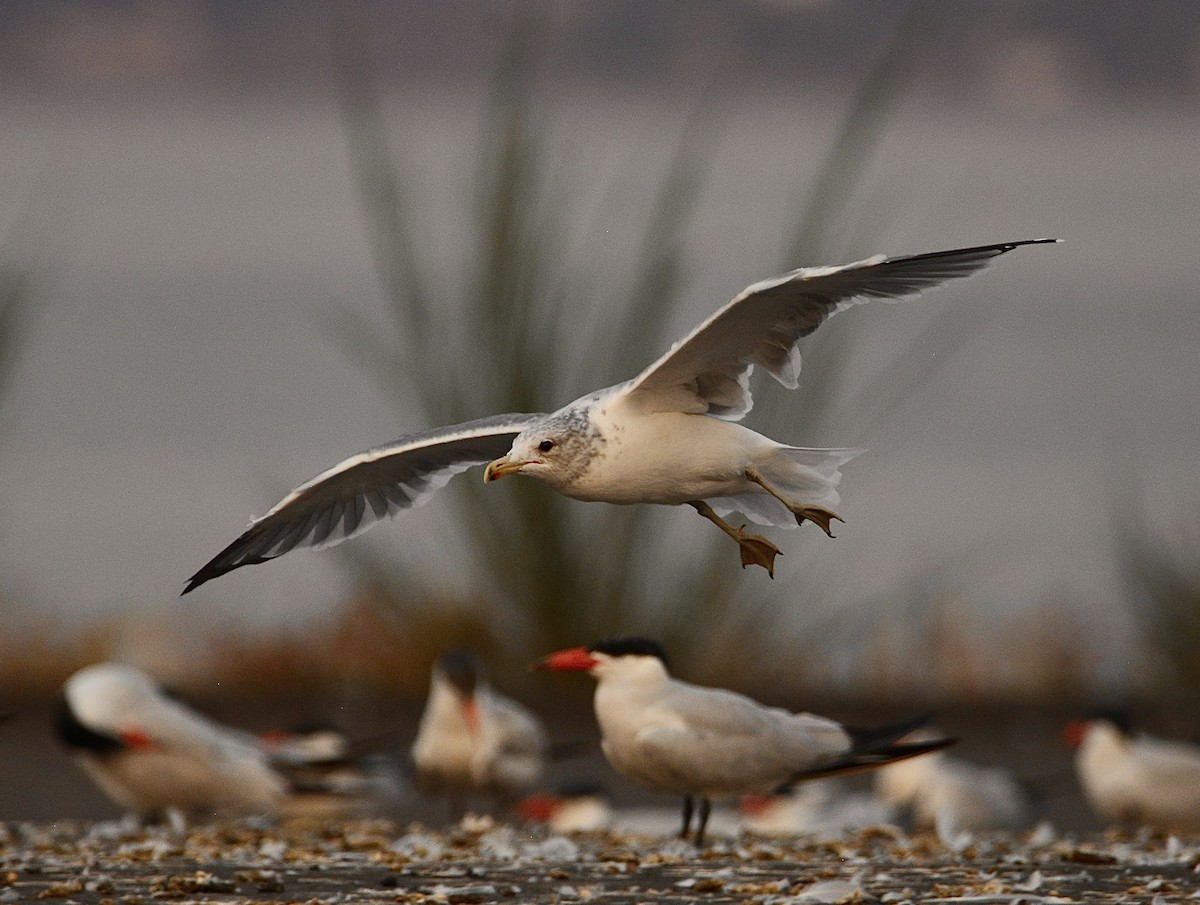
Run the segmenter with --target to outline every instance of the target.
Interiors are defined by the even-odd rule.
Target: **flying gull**
[[[383,518],[422,504],[455,475],[484,464],[486,482],[517,473],[535,477],[566,496],[585,501],[690,505],[738,543],[743,565],[761,565],[772,575],[778,548],[768,539],[732,525],[722,517],[738,511],[755,524],[790,528],[810,520],[831,536],[841,466],[862,450],[801,448],[784,445],[737,424],[751,409],[750,374],[759,365],[787,388],[797,387],[801,361],[797,343],[837,312],[869,299],[898,300],[972,273],[1019,246],[1059,241],[1035,239],[891,258],[881,255],[845,265],[803,268],[750,285],[632,380],[584,396],[551,414],[504,414],[410,435],[357,454],[300,485],[189,579],[185,593],[235,568],[264,562],[298,548],[323,548],[355,536]]]

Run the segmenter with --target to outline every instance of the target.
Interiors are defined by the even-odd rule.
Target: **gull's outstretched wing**
[[[762,367],[786,387],[796,388],[801,364],[797,343],[833,315],[854,304],[871,299],[898,300],[979,270],[994,258],[1023,245],[1058,242],[1054,239],[1036,239],[892,258],[878,256],[847,265],[804,268],[750,285],[622,389],[621,394],[627,403],[653,411],[677,411],[711,415],[728,420],[740,420],[753,406],[748,379],[755,364]]]
[[[295,489],[263,516],[253,521],[243,534],[192,576],[183,593],[188,593],[205,582],[242,566],[264,562],[300,547],[320,548],[336,544],[364,531],[383,518],[420,505],[457,474],[507,453],[516,434],[545,416],[538,414],[504,414],[407,436],[360,453],[328,469]]]

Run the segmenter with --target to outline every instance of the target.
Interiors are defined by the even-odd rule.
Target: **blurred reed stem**
[[[1135,626],[1147,651],[1152,669],[1151,681],[1160,688],[1195,695],[1200,693],[1200,529],[1196,520],[1191,518],[1183,529],[1167,533],[1152,525],[1144,515],[1138,514],[1138,505],[1119,506],[1115,520],[1121,527],[1117,542],[1117,554]]]
[[[34,286],[34,277],[32,268],[5,262],[0,264],[0,404],[11,389],[12,378],[23,343],[26,323],[29,315]]]

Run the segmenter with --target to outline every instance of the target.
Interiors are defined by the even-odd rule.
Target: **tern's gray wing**
[[[243,534],[191,577],[183,593],[187,593],[205,582],[242,566],[264,562],[300,547],[320,548],[336,544],[362,532],[383,518],[420,505],[457,474],[507,453],[516,434],[546,416],[538,414],[504,414],[402,437],[390,443],[364,451],[328,469],[295,489],[262,517],[253,521]]]
[[[1022,245],[1057,242],[1053,239],[1037,239],[892,258],[878,256],[847,265],[804,268],[750,285],[620,391],[628,403],[650,410],[708,414],[728,420],[740,420],[753,406],[748,377],[755,364],[761,366],[787,388],[796,388],[801,364],[797,343],[831,316],[854,304],[874,298],[897,300],[981,269],[992,259]]]
[[[646,777],[669,788],[703,790],[715,793],[766,788],[782,783],[797,770],[834,757],[850,748],[851,738],[843,727],[834,721],[810,714],[794,714],[778,708],[768,707],[742,695],[722,689],[703,688],[674,681],[662,703],[665,718],[645,724],[636,734],[637,760]]]

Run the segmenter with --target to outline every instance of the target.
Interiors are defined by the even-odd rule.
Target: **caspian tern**
[[[372,737],[353,740],[337,729],[325,724],[288,731],[272,730],[258,735],[258,741],[265,751],[273,768],[285,777],[289,786],[289,794],[281,806],[280,813],[284,818],[301,817],[320,819],[355,819],[379,815],[397,806],[408,790],[397,762],[381,752],[394,739],[394,733],[388,732]]]
[[[278,557],[296,548],[328,547],[358,534],[382,518],[422,504],[455,475],[486,462],[485,481],[519,473],[535,477],[566,496],[585,501],[690,505],[739,544],[742,565],[760,565],[772,575],[778,548],[768,539],[732,525],[721,516],[738,511],[756,524],[788,528],[811,520],[830,536],[841,466],[862,451],[858,449],[817,449],[786,446],[737,424],[753,406],[748,378],[758,365],[787,388],[797,388],[801,362],[797,343],[838,312],[869,299],[898,300],[976,272],[997,257],[1025,245],[1058,241],[1035,239],[891,258],[881,255],[846,265],[803,268],[750,285],[632,380],[581,397],[551,414],[505,414],[406,436],[355,455],[300,485],[192,576],[183,593],[232,570]]]
[[[504,803],[531,789],[543,775],[548,740],[539,720],[522,705],[494,691],[482,676],[477,656],[467,650],[455,650],[444,653],[433,666],[429,695],[411,751],[418,786],[425,792],[446,792],[453,797],[480,792]]]
[[[871,793],[847,789],[841,779],[814,780],[779,794],[750,794],[741,796],[738,801],[743,827],[750,832],[767,836],[788,836],[809,835],[821,838],[836,837],[847,831],[896,823],[896,810]]]
[[[592,784],[565,787],[555,792],[541,792],[524,797],[517,802],[514,809],[517,815],[524,820],[544,824],[556,832],[587,832],[608,828],[612,823],[613,811],[602,789]]]
[[[170,809],[210,816],[218,814],[275,814],[288,793],[288,782],[270,766],[269,758],[252,735],[222,726],[164,695],[146,673],[124,664],[109,662],[89,666],[73,674],[62,687],[56,728],[58,736],[93,780],[112,800],[146,818],[162,817]]]
[[[880,798],[898,808],[907,809],[916,828],[936,830],[942,840],[957,838],[960,834],[997,830],[1015,830],[1029,825],[1035,816],[1032,797],[1010,770],[999,766],[983,766],[953,757],[943,751],[925,757],[906,760],[884,767],[874,774],[874,787]],[[915,741],[930,738],[924,731],[910,736],[908,740]]]
[[[1200,830],[1200,747],[1182,741],[1166,740],[1135,732],[1124,714],[1105,712],[1070,722],[1064,729],[1064,739],[1076,749],[1075,769],[1087,800],[1100,816],[1111,821],[1144,824],[1165,829]]]
[[[277,736],[264,738],[217,723],[165,694],[147,674],[127,664],[107,662],[89,666],[70,676],[59,693],[56,733],[84,770],[110,799],[146,819],[162,818],[173,810],[200,817],[239,815],[289,816],[319,812],[326,815],[357,816],[369,814],[393,788],[395,772],[378,763],[368,766],[331,732],[307,738],[291,735],[286,743]]]
[[[675,811],[652,805],[625,805],[615,808],[598,786],[585,784],[577,787],[568,786],[555,792],[542,792],[525,797],[515,804],[515,813],[525,821],[544,823],[551,830],[562,833],[583,832],[606,830],[616,834],[659,838],[673,832],[679,820]],[[723,819],[719,812],[713,815],[708,828],[725,835],[735,835],[739,828],[734,819]]]
[[[880,730],[854,730],[828,718],[770,707],[731,691],[697,686],[670,677],[664,652],[658,644],[642,637],[611,639],[550,654],[534,666],[555,671],[586,671],[597,680],[594,706],[606,758],[619,773],[648,788],[684,794],[681,838],[686,838],[698,803],[697,846],[701,846],[713,798],[772,791],[810,779],[860,771],[940,749],[954,740],[896,744],[896,739],[917,727],[913,722]]]

